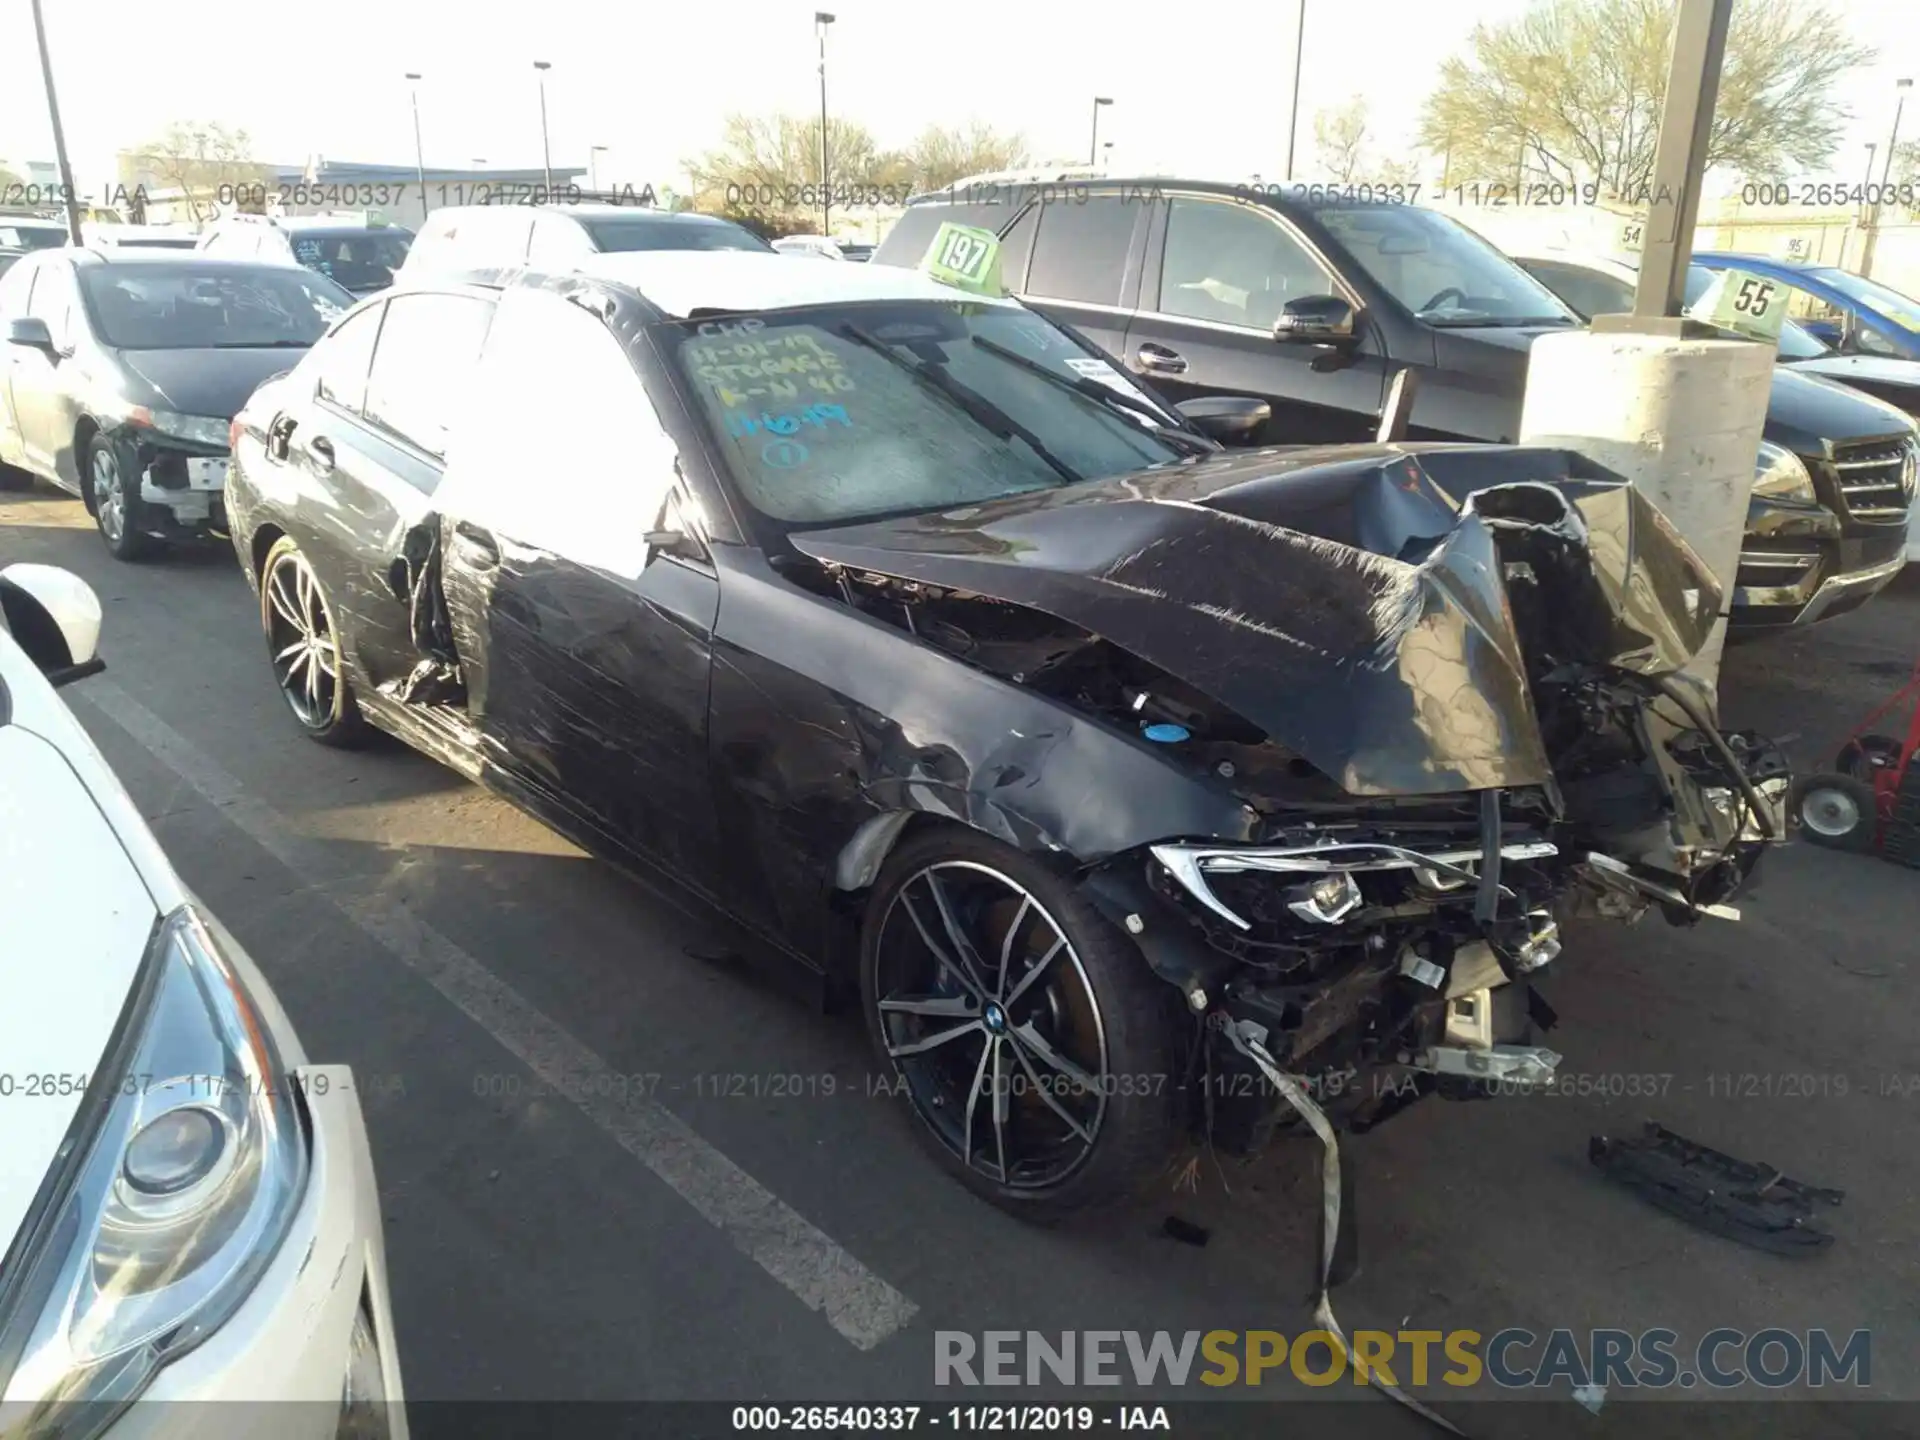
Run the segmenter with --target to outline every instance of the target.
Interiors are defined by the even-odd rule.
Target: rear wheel
[[[1045,1220],[1123,1198],[1164,1165],[1174,1139],[1174,1054],[1179,1012],[1173,989],[1153,976],[1140,952],[1061,877],[1008,846],[971,831],[944,827],[907,840],[890,858],[869,900],[862,937],[861,996],[873,1044],[912,1113],[915,1133],[941,1164],[972,1190],[1015,1214]]]
[[[102,433],[94,433],[87,441],[85,456],[88,507],[92,512],[106,548],[116,558],[129,563],[150,557],[162,548],[161,542],[144,532],[145,507],[140,498],[137,468],[127,450]]]
[[[287,703],[307,735],[318,743],[347,749],[364,741],[367,728],[344,670],[336,617],[309,562],[290,537],[281,537],[270,550],[263,565],[260,585],[262,614],[275,679]]]
[[[1822,772],[1803,777],[1796,785],[1792,805],[1801,837],[1815,846],[1856,853],[1868,852],[1874,848],[1877,824],[1877,799],[1872,785],[1852,776],[1833,772]]]

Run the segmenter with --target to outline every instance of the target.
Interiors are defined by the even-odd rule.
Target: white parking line
[[[568,1097],[585,1115],[730,1238],[733,1244],[861,1350],[869,1350],[902,1329],[918,1311],[915,1305],[698,1135],[680,1118],[650,1098],[622,1093],[608,1064],[452,941],[427,925],[369,880],[357,896],[333,884],[315,893],[478,1024],[556,1093]],[[326,847],[297,836],[273,808],[256,799],[211,757],[108,679],[95,678],[72,694],[119,726],[269,854],[300,876],[313,874]]]

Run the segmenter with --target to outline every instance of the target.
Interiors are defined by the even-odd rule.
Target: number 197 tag
[[[923,259],[921,269],[933,279],[976,294],[1002,298],[1006,293],[1001,276],[1000,242],[993,231],[948,222],[941,225]]]
[[[1765,342],[1778,343],[1788,299],[1786,288],[1777,281],[1742,271],[1719,271],[1707,292],[1686,311],[1690,317]]]

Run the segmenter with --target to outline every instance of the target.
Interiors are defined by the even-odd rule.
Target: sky
[[[563,0],[466,13],[517,17],[510,22],[448,24],[449,10],[414,0],[334,0],[320,9],[261,5],[257,0],[54,0],[44,6],[75,180],[83,191],[111,181],[114,152],[151,138],[171,119],[219,120],[248,130],[259,160],[296,165],[317,154],[336,161],[411,163],[414,143],[407,71],[417,71],[424,152],[428,166],[540,166],[540,111],[533,60],[548,60],[547,102],[553,164],[586,167],[594,145],[601,183],[683,187],[684,161],[713,145],[728,112],[818,114],[820,92],[812,6],[800,0],[640,0],[622,5]],[[1086,161],[1094,95],[1114,98],[1099,121],[1113,171],[1280,176],[1284,165],[1297,17],[1296,0],[1202,0],[1133,9],[1083,0],[978,0],[930,7],[899,0],[824,0],[838,17],[828,36],[828,100],[833,113],[865,122],[882,146],[904,145],[927,124],[984,122],[1025,135],[1037,158]],[[1528,0],[1307,0],[1297,176],[1311,164],[1313,113],[1363,93],[1368,100],[1375,153],[1406,156],[1441,60],[1463,49],[1474,23],[1517,15]],[[1854,117],[1831,168],[1838,178],[1861,179],[1869,140],[1884,148],[1893,117],[1895,77],[1920,78],[1920,0],[1837,0],[1851,33],[1882,51],[1878,62],[1855,72],[1842,97]],[[51,160],[52,148],[27,3],[0,4],[0,158]],[[1920,85],[1914,88],[1902,134],[1920,138]]]

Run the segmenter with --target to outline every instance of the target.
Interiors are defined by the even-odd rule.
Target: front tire
[[[276,683],[304,732],[318,744],[350,749],[364,742],[368,730],[345,672],[336,617],[317,577],[293,538],[282,536],[269,551],[262,568],[260,590],[262,620]]]
[[[86,499],[108,552],[123,562],[135,562],[154,556],[162,547],[161,542],[142,531],[146,508],[139,495],[138,468],[126,449],[101,432],[90,435],[85,452]]]
[[[910,838],[890,856],[868,902],[861,946],[861,1004],[879,1060],[908,1104],[916,1136],[942,1166],[974,1192],[1017,1215],[1046,1222],[1128,1197],[1165,1164],[1173,1144],[1179,1007],[1173,989],[1153,975],[1141,953],[1065,880],[1034,859],[979,833],[946,826]]]

